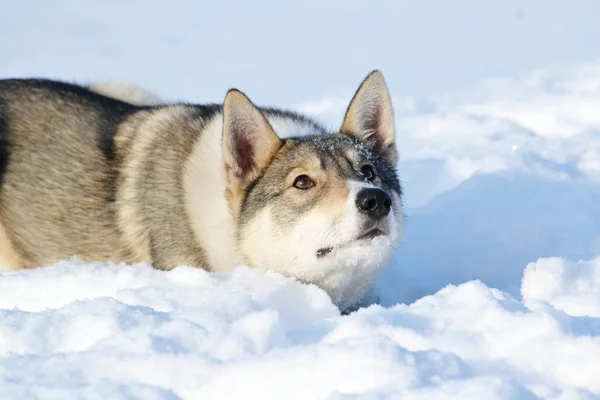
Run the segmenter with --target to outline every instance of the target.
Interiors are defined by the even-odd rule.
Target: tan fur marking
[[[0,270],[16,270],[25,268],[29,267],[19,255],[15,249],[12,242],[9,237],[6,229],[3,225],[0,219]]]
[[[342,216],[347,211],[344,206],[347,201],[350,191],[347,185],[344,181],[340,180],[333,185],[329,185],[326,189],[327,193],[323,194],[316,207],[320,211],[329,215],[338,215]]]

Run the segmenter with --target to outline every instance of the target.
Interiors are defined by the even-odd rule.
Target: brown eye
[[[306,175],[299,175],[295,180],[293,186],[299,189],[304,190],[312,188],[315,185],[313,180],[309,177]]]
[[[375,178],[376,176],[373,167],[369,165],[365,165],[361,168],[361,172],[366,180],[371,181],[373,181]]]

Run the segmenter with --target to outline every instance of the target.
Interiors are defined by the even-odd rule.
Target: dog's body
[[[97,93],[80,86],[45,80],[0,80],[0,269],[18,269],[48,265],[75,255],[86,261],[146,262],[164,270],[187,264],[215,271],[229,270],[241,264],[271,269],[323,287],[341,309],[354,304],[366,293],[400,237],[403,223],[400,186],[394,168],[396,160],[391,103],[381,74],[373,73],[364,81],[348,109],[341,133],[331,134],[311,120],[290,112],[256,108],[240,91],[230,90],[223,105],[171,105],[141,106],[111,98],[106,87]]]

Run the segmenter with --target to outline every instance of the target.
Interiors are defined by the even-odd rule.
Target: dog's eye
[[[361,173],[363,174],[364,178],[368,180],[369,181],[373,181],[375,178],[376,177],[375,172],[372,166],[368,165],[364,165],[361,169]]]
[[[299,189],[305,190],[308,189],[312,188],[315,184],[313,180],[309,177],[306,175],[299,175],[295,180],[293,186]]]

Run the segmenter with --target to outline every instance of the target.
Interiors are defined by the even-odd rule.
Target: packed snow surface
[[[600,259],[575,264],[559,259],[542,259],[526,267],[523,283],[523,303],[476,280],[447,288],[410,304],[391,307],[372,306],[342,317],[324,292],[313,286],[303,285],[291,279],[242,267],[229,273],[214,274],[183,266],[167,273],[144,265],[85,264],[74,259],[53,267],[22,272],[3,272],[0,289],[0,398],[203,398],[317,399],[322,398],[500,399],[523,398],[573,399],[600,396],[598,373],[600,348]]]

